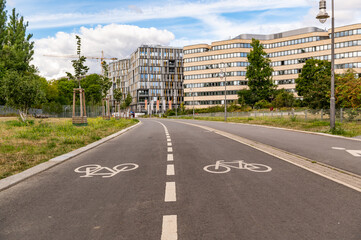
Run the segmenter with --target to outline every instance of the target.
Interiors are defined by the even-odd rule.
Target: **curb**
[[[118,132],[101,139],[88,145],[56,157],[49,160],[17,174],[10,176],[4,179],[0,180],[0,191],[4,190],[25,180],[30,177],[42,172],[55,166],[72,158],[81,154],[102,144],[138,126],[143,123],[140,121],[134,125],[124,129]]]

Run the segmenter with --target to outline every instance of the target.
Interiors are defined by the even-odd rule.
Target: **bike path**
[[[11,239],[45,240],[68,239],[160,239],[164,204],[164,193],[166,161],[166,140],[163,128],[159,123],[149,121],[108,142],[101,145],[68,161],[30,178],[10,188],[0,192],[0,239],[4,240]],[[80,177],[85,173],[76,173],[73,169],[90,164],[96,164],[110,168],[123,163],[131,163],[138,164],[139,168],[131,171],[121,172],[111,178],[102,178],[102,176]],[[104,168],[101,172],[108,172]]]
[[[205,130],[173,121],[160,120],[167,126],[173,137],[174,161],[176,165],[177,203],[170,206],[170,212],[177,212],[178,218],[178,229],[179,239],[281,239],[317,239],[321,240],[344,239],[359,239],[360,234],[361,210],[359,206],[361,199],[360,193],[276,158],[234,141]],[[231,169],[228,173],[220,174],[214,174],[204,171],[205,166],[215,164],[217,160],[243,160],[247,163],[254,163],[263,164],[271,167],[273,171],[265,173],[258,173],[243,169]]]
[[[308,133],[304,133],[276,128],[270,128],[262,126],[207,121],[189,120],[174,120],[179,121],[188,122],[213,128],[230,133],[255,141],[295,154],[342,169],[361,176],[361,142],[345,138],[340,138],[331,136]],[[346,151],[347,150],[356,150],[357,157]]]

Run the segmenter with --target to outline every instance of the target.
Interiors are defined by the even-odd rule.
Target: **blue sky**
[[[318,0],[197,0],[169,0],[147,1],[143,0],[133,1],[105,0],[101,1],[89,0],[57,0],[7,0],[8,10],[15,7],[20,14],[29,22],[28,32],[34,33],[35,49],[34,64],[38,66],[40,73],[48,78],[63,76],[65,71],[71,71],[71,66],[65,60],[44,58],[43,54],[68,55],[74,52],[74,35],[77,34],[81,36],[84,42],[84,54],[89,55],[99,54],[102,49],[108,57],[126,58],[140,44],[149,43],[182,47],[188,45],[229,39],[243,33],[269,34],[298,28],[314,26],[329,29],[330,21],[323,25],[315,19],[318,11]],[[361,7],[360,0],[348,0],[346,1],[336,1],[336,26],[361,23]],[[98,65],[90,62],[91,70],[95,72],[99,71]]]

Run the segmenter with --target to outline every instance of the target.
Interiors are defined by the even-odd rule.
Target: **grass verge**
[[[0,118],[0,179],[7,177],[25,170],[50,159],[79,148],[119,131],[138,122],[136,119],[104,120],[101,118],[88,118],[88,126],[84,127],[77,127],[72,125],[71,119],[54,119],[30,120],[27,125],[20,122],[15,118]]]
[[[324,120],[324,121],[312,119],[307,121],[306,119],[296,117],[228,117],[227,120],[228,122],[243,123],[251,124],[272,126],[305,131],[325,133],[344,136],[347,137],[353,137],[361,135],[361,123],[357,122],[348,122],[342,123],[336,122],[336,128],[331,131],[329,125],[329,121]],[[196,116],[195,119],[199,120],[216,121],[224,121],[224,117],[200,117]],[[180,119],[192,119],[192,117],[181,117]]]

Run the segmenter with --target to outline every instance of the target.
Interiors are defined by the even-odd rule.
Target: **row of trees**
[[[330,102],[331,63],[326,60],[308,59],[303,67],[301,72],[296,80],[296,90],[299,96],[302,96],[302,100],[296,99],[293,94],[283,89],[278,89],[272,80],[272,75],[273,69],[271,66],[271,62],[259,41],[252,38],[252,49],[248,57],[249,66],[247,68],[246,77],[248,81],[248,88],[238,92],[239,97],[238,102],[242,105],[248,105],[253,108],[284,107],[303,106],[315,109],[329,108]],[[350,69],[343,74],[336,76],[336,84],[335,91],[337,107],[348,108],[361,108],[361,78],[358,78],[353,70]]]
[[[35,66],[31,64],[34,53],[34,42],[31,41],[32,35],[27,33],[28,22],[25,22],[23,17],[18,14],[14,8],[9,16],[6,7],[6,0],[0,0],[0,105],[6,105],[18,109],[21,117],[25,122],[28,111],[31,107],[43,108],[51,112],[62,112],[62,105],[71,105],[73,101],[73,89],[80,86],[85,90],[86,102],[91,105],[100,105],[103,99],[106,95],[112,84],[108,77],[108,65],[102,61],[103,75],[94,74],[86,75],[89,69],[85,64],[86,58],[81,55],[81,39],[76,35],[78,59],[72,61],[75,74],[67,73],[67,77],[49,81],[39,75]],[[118,91],[115,98],[120,102],[122,101],[122,107],[127,107],[131,103],[131,99],[130,95],[124,98],[122,93]]]

